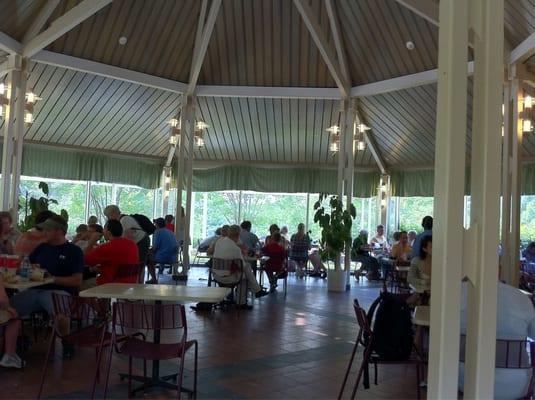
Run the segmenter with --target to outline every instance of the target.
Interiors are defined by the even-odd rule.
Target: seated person
[[[358,237],[353,241],[351,252],[351,261],[361,262],[361,271],[366,269],[367,273],[367,278],[370,280],[376,280],[380,278],[379,271],[379,264],[376,258],[372,257],[369,253],[368,248],[368,232],[365,230],[361,230]]]
[[[523,256],[526,260],[526,262],[531,263],[535,263],[535,242],[530,242],[526,248],[522,253]]]
[[[414,287],[416,292],[421,293],[430,291],[432,258],[432,236],[425,236],[420,243],[421,246],[419,255],[411,260],[411,265],[407,277],[407,282]]]
[[[535,309],[529,297],[516,288],[498,281],[497,292],[497,315],[496,338],[504,340],[524,340],[535,337]],[[524,397],[528,391],[532,373],[532,369],[496,368],[494,383],[494,399],[519,399]],[[467,318],[467,291],[469,282],[463,282],[461,294],[461,333],[466,334]],[[497,345],[496,360],[504,362],[506,355],[506,343]],[[518,355],[518,346],[513,346],[516,350],[510,352],[515,354],[509,356],[509,361],[517,361],[520,356],[525,360],[529,360],[528,354],[522,348],[522,355]],[[459,374],[459,390],[464,391],[464,363],[460,363]]]
[[[99,223],[97,216],[93,215],[91,215],[88,219],[87,223],[88,227],[90,225],[94,225]]]
[[[155,265],[159,263],[161,271],[163,269],[163,265],[171,265],[177,262],[178,258],[178,244],[174,233],[167,229],[165,221],[163,218],[158,218],[153,221],[156,229],[153,235],[153,242],[151,252],[150,260],[147,264],[148,270],[152,279],[146,282],[154,284],[157,283],[156,269]]]
[[[384,226],[380,224],[380,225],[377,226],[376,230],[376,234],[371,238],[370,243],[372,246],[377,247],[384,248],[388,247],[388,243],[387,239],[384,234]]]
[[[400,237],[398,242],[392,246],[391,258],[399,262],[406,262],[410,260],[412,252],[413,252],[411,247],[408,242],[408,236],[407,231],[400,231]]]
[[[95,245],[100,239],[100,234],[97,232],[93,233],[89,241],[87,249],[85,253],[85,265],[90,266],[92,270],[100,273],[94,281],[88,280],[84,282],[84,287],[88,287],[110,283],[138,283],[139,276],[131,276],[120,278],[115,277],[122,265],[130,265],[139,264],[139,255],[136,243],[129,239],[123,237],[123,228],[120,222],[116,220],[108,220],[104,228],[104,236],[107,242],[95,247]]]
[[[413,230],[409,230],[411,231],[408,231],[408,242],[411,247],[412,248],[413,248],[415,241],[415,240],[417,236],[417,232]]]
[[[309,257],[308,253],[311,247],[311,242],[310,237],[306,234],[305,229],[305,225],[302,223],[300,223],[297,228],[297,232],[291,236],[290,241],[290,247],[289,258],[297,264],[296,272],[296,276],[300,277],[304,276],[307,264]]]
[[[165,221],[165,228],[174,233],[175,229],[174,219],[175,221],[175,219],[173,215],[167,214],[164,219]]]
[[[214,234],[214,235],[208,237],[201,241],[198,246],[197,251],[200,252],[206,252],[212,243],[214,243],[221,235],[221,227],[217,228]]]
[[[22,291],[13,296],[11,300],[12,306],[21,317],[25,317],[36,311],[46,311],[49,315],[53,315],[54,311],[52,296],[53,292],[66,295],[71,294],[76,294],[82,283],[83,267],[83,253],[79,247],[67,241],[65,236],[68,229],[67,223],[60,215],[53,215],[37,226],[45,234],[45,243],[40,244],[30,255],[30,263],[38,264],[50,274],[53,279],[53,283]],[[73,347],[64,343],[63,350],[65,359],[73,356]],[[58,329],[65,334],[69,331],[69,321],[66,319],[60,322]]]
[[[206,252],[208,256],[213,256],[217,242],[222,238],[228,236],[230,226],[228,225],[223,225],[220,231],[220,235],[217,239],[212,242]]]
[[[213,257],[214,259],[233,260],[243,260],[242,252],[238,244],[241,228],[237,225],[233,225],[229,227],[228,236],[223,236],[216,242]],[[244,274],[242,280],[238,286],[238,296],[237,303],[240,308],[247,309],[252,309],[252,306],[248,306],[246,303],[247,296],[246,289],[247,288],[254,293],[256,298],[264,296],[269,293],[263,289],[258,283],[250,266],[244,262],[243,267]],[[226,274],[220,274],[215,270],[212,271],[218,281],[225,282],[227,279],[230,283],[235,281],[234,277],[229,276]]]
[[[270,284],[270,292],[275,292],[277,285],[277,278],[285,271],[286,251],[283,246],[279,244],[280,240],[280,232],[275,232],[272,236],[270,243],[262,248],[262,253],[270,258],[265,263],[264,268]]]
[[[38,213],[35,218],[35,226],[20,236],[15,245],[14,254],[21,256],[29,256],[38,246],[46,241],[45,234],[38,225],[42,223],[52,216],[56,215],[55,213],[49,210],[45,210]]]
[[[0,251],[4,254],[14,254],[14,247],[21,234],[17,229],[12,226],[13,224],[11,213],[7,212],[0,212]]]
[[[72,242],[79,247],[84,251],[86,249],[90,235],[88,227],[88,225],[84,224],[80,224],[76,229],[76,234]]]
[[[18,336],[21,328],[21,322],[17,318],[17,311],[10,306],[9,299],[5,291],[2,279],[0,277],[0,324],[8,323],[4,330],[4,354],[0,362],[0,366],[8,368],[21,368],[25,365],[22,359],[17,355],[16,350]]]

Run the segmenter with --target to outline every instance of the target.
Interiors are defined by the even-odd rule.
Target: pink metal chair
[[[182,391],[186,391],[196,398],[197,386],[198,342],[194,340],[187,340],[187,325],[184,305],[174,304],[146,304],[142,302],[118,302],[113,304],[112,329],[112,344],[116,345],[116,351],[129,357],[128,385],[128,394],[130,398],[136,391],[143,390],[149,387],[158,386],[177,390],[177,398],[180,399]],[[182,387],[185,353],[194,346],[194,375],[193,390]],[[179,359],[178,373],[165,377],[159,378],[159,360]],[[180,330],[182,334],[177,334],[178,341],[171,343],[160,343],[161,330]],[[143,358],[144,370],[143,378],[132,375],[132,358]],[[138,334],[128,334],[127,331],[154,330],[154,342],[149,342],[135,336]],[[110,352],[107,373],[104,396],[106,396],[112,359],[112,352]],[[147,378],[146,368],[146,360],[153,360],[152,378]],[[132,390],[132,380],[142,381],[143,385],[139,388]],[[176,378],[176,386],[166,381]]]
[[[78,347],[94,348],[97,361],[96,366],[92,389],[92,399],[94,396],[97,382],[99,378],[99,371],[101,358],[102,348],[111,344],[111,334],[108,332],[107,325],[110,301],[106,299],[84,298],[64,294],[53,293],[54,313],[54,322],[53,329],[43,369],[37,398],[41,397],[43,387],[49,361],[54,349],[56,337],[60,339],[65,343]],[[68,334],[62,334],[59,329],[59,322],[66,319],[70,321],[71,329]]]

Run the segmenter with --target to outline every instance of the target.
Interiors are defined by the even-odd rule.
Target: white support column
[[[238,221],[235,222],[238,224],[240,224],[240,222],[242,219],[242,190],[240,190],[239,193],[238,210]]]
[[[378,190],[379,198],[380,222],[384,227],[385,231],[385,237],[388,233],[388,227],[389,207],[391,195],[390,175],[382,175],[381,177],[380,186]]]
[[[190,218],[189,235],[190,241],[189,243],[192,247],[194,243],[193,239],[194,237],[195,223],[195,216],[194,214],[196,197],[196,193],[192,191],[191,194],[191,198],[190,205],[188,209],[188,213],[190,214]]]
[[[15,130],[16,104],[17,90],[19,86],[20,75],[20,70],[14,70],[9,73],[6,80],[6,85],[8,97],[8,103],[6,106],[6,114],[4,119],[3,138],[3,143],[1,189],[2,194],[1,201],[1,210],[9,210],[10,201],[13,158]]]
[[[433,271],[431,287],[430,340],[428,380],[428,397],[432,399],[452,399],[457,397],[460,331],[460,291],[463,259],[461,251],[448,251],[448,249],[463,249],[463,219],[462,208],[464,191],[465,171],[466,118],[467,92],[468,3],[463,0],[441,0],[440,5],[439,51],[438,67],[439,71],[437,109],[436,142],[435,153],[434,212],[435,218],[433,242],[440,243],[433,250]]]
[[[465,270],[469,279],[468,285],[465,377],[464,397],[469,398],[493,398],[494,390],[496,331],[498,261],[497,250],[499,239],[499,228],[496,223],[499,219],[500,180],[495,178],[500,175],[500,164],[495,161],[500,159],[501,151],[501,107],[503,96],[503,33],[504,4],[503,0],[472,0],[471,18],[473,18],[475,67],[474,77],[473,127],[472,140],[479,145],[472,148],[471,176],[471,194],[472,198],[471,225],[475,246],[465,247]]]
[[[25,129],[24,117],[25,115],[27,76],[26,65],[25,61],[23,67],[20,73],[15,110],[15,127],[13,147],[12,172],[12,182],[11,193],[8,208],[12,215],[13,221],[18,221],[18,215],[19,197],[20,187],[19,189],[22,163],[23,145]]]
[[[91,188],[91,183],[90,181],[86,181],[86,187],[85,206],[85,219],[83,219],[87,222],[89,219],[90,214]]]
[[[181,211],[182,207],[182,192],[184,188],[185,176],[185,157],[186,135],[188,120],[192,118],[186,113],[191,112],[191,99],[188,95],[183,97],[181,116],[181,131],[178,140],[179,140],[178,145],[179,147],[176,173],[177,189],[175,213],[175,234],[178,238],[179,232],[183,229],[181,225],[185,223],[184,222]]]
[[[306,209],[305,224],[305,228],[308,233],[309,227],[310,216],[309,218],[310,211],[310,193],[307,193],[306,198]]]
[[[202,239],[206,238],[207,236],[207,229],[208,209],[208,192],[204,192],[203,197],[203,206],[202,227],[202,231],[201,235]]]
[[[521,193],[522,171],[522,145],[523,137],[521,115],[520,115],[523,110],[522,95],[519,80],[514,79],[511,85],[512,113],[511,126],[512,124],[511,161],[511,212],[510,243],[509,266],[511,270],[510,274],[512,279],[511,284],[518,287],[519,281],[519,273],[518,269],[520,241]]]
[[[354,170],[354,159],[355,145],[356,123],[357,119],[356,112],[356,105],[355,100],[347,100],[344,109],[344,134],[343,139],[345,143],[344,188],[346,198],[345,201],[345,206],[348,211],[352,204],[353,196]],[[350,291],[351,246],[349,242],[345,249],[344,265],[346,272],[346,290]]]
[[[513,113],[512,115],[513,108],[511,100],[511,81],[505,83],[504,87],[503,104],[504,108],[503,119],[503,134],[502,157],[502,198],[501,217],[502,221],[501,230],[501,255],[500,264],[502,268],[501,273],[501,279],[503,279],[509,284],[514,284],[514,274],[512,270],[517,264],[511,265],[511,206],[512,202],[511,195],[512,171],[511,154],[513,138],[512,121]]]

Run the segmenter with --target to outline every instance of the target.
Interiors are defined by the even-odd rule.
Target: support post
[[[379,197],[380,219],[380,224],[384,226],[385,236],[387,236],[388,232],[389,205],[390,203],[391,194],[390,175],[382,175],[381,177],[379,190],[378,191]]]
[[[86,183],[86,187],[85,206],[85,221],[87,222],[89,219],[90,214],[91,190],[91,181],[87,181]]]
[[[310,219],[309,214],[310,216],[310,193],[307,193],[306,198],[306,208],[305,225],[307,233],[309,229],[309,223]]]
[[[461,251],[448,251],[448,249],[461,249],[463,245],[462,207],[464,194],[467,90],[468,3],[463,0],[441,0],[440,5],[439,51],[438,67],[439,71],[437,109],[436,142],[435,153],[434,212],[435,218],[433,242],[441,244],[434,248],[432,266],[429,363],[428,380],[428,397],[433,399],[446,398],[457,398],[457,391],[460,335],[460,294],[463,260]]]
[[[23,143],[25,130],[25,126],[24,122],[26,99],[27,73],[26,69],[27,65],[25,61],[19,76],[19,83],[17,91],[17,97],[15,107],[15,124],[13,148],[12,171],[12,181],[11,194],[8,207],[12,215],[13,221],[18,221],[19,205],[20,180],[22,163]]]
[[[16,107],[16,99],[18,92],[20,77],[20,70],[13,70],[8,75],[6,81],[6,85],[8,97],[8,102],[6,108],[3,132],[3,146],[1,178],[1,191],[2,195],[1,200],[1,210],[9,210],[10,202],[11,186],[14,146],[15,129]]]
[[[207,231],[208,205],[208,192],[204,192],[203,197],[203,207],[202,226],[201,235],[203,239],[207,237]]]
[[[503,102],[504,107],[503,112],[503,133],[502,156],[502,199],[501,216],[502,220],[501,233],[501,253],[500,264],[502,268],[501,273],[501,279],[503,279],[509,284],[514,284],[514,276],[511,263],[511,214],[512,198],[511,194],[512,180],[512,154],[513,132],[512,128],[513,108],[511,100],[512,90],[512,85],[510,81],[505,83],[504,87]]]
[[[471,15],[473,19],[475,67],[474,77],[473,127],[472,140],[479,145],[472,148],[471,176],[471,194],[472,198],[471,225],[476,245],[465,249],[465,254],[471,254],[472,265],[465,265],[465,269],[472,268],[472,275],[468,273],[466,352],[464,397],[469,398],[494,398],[494,391],[497,303],[498,258],[496,250],[499,242],[499,229],[496,223],[499,219],[500,180],[495,178],[500,175],[500,164],[495,161],[500,158],[501,122],[500,114],[503,95],[503,34],[504,0],[475,0],[471,4]]]

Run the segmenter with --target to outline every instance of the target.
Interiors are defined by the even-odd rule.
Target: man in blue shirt
[[[45,233],[45,242],[38,246],[30,255],[30,263],[37,263],[50,274],[54,281],[50,284],[40,286],[20,292],[14,296],[11,301],[12,305],[20,316],[27,316],[36,311],[45,311],[50,315],[54,315],[52,293],[67,294],[75,294],[82,283],[83,267],[83,254],[80,248],[66,240],[67,223],[60,215],[53,215],[37,226]],[[64,320],[60,325],[59,329],[65,333],[69,332],[68,320]],[[71,348],[64,345],[64,358],[71,358],[73,353]]]
[[[433,222],[433,218],[430,216],[425,216],[422,221],[422,226],[424,230],[423,232],[417,235],[413,243],[412,249],[412,253],[411,258],[419,257],[421,243],[422,239],[427,236],[431,236],[432,234]]]
[[[148,267],[151,279],[145,283],[156,284],[157,282],[155,270],[155,264],[160,264],[160,272],[163,268],[162,265],[166,263],[170,265],[177,262],[178,254],[178,244],[174,233],[167,229],[166,228],[166,224],[164,218],[158,218],[153,221],[156,229],[153,235],[152,252],[152,260],[148,263]]]

